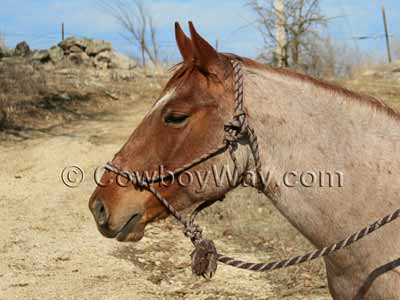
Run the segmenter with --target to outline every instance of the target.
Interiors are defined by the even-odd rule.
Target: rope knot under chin
[[[215,273],[217,268],[217,251],[213,241],[204,239],[199,241],[195,243],[195,248],[191,255],[192,263],[192,270],[193,274],[207,278],[211,279]]]
[[[243,115],[244,117],[244,113],[242,114],[236,115],[234,119],[224,125],[224,129],[225,133],[224,140],[229,143],[235,143],[239,140],[247,136],[248,132],[247,124],[246,124],[245,120],[242,121],[238,118]]]
[[[189,238],[190,238],[193,243],[202,239],[202,230],[199,226],[199,225],[193,223],[193,221],[191,222],[187,222],[185,226],[183,231],[185,236]]]

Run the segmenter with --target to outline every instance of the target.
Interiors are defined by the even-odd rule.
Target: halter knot
[[[184,227],[184,234],[185,236],[190,238],[193,243],[195,243],[201,240],[202,238],[202,229],[198,226],[200,225],[195,224],[192,222],[188,222]]]
[[[248,127],[244,125],[244,123],[240,121],[241,120],[235,118],[235,119],[225,124],[224,127],[225,134],[224,137],[224,141],[230,144],[239,142],[237,141],[244,138],[248,135]]]

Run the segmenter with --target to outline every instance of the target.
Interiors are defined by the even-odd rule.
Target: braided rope
[[[326,256],[332,253],[342,249],[360,240],[375,231],[398,218],[400,215],[400,209],[397,209],[396,211],[373,223],[353,234],[341,241],[320,249],[318,249],[303,255],[290,258],[283,260],[266,263],[250,263],[239,260],[220,254],[217,256],[218,261],[231,266],[252,271],[263,272],[284,268],[291,266],[296,265]]]
[[[262,163],[259,152],[259,147],[257,137],[252,127],[248,123],[245,112],[243,107],[244,87],[243,78],[243,74],[240,62],[233,60],[231,62],[234,70],[235,94],[235,115],[232,124],[238,126],[241,130],[233,137],[237,139],[239,134],[244,135],[248,138],[248,142],[254,159],[256,171],[262,185],[265,184],[261,177],[262,171]],[[237,167],[237,162],[235,157],[233,151],[231,151],[231,157]],[[266,186],[262,186],[260,190],[265,190]]]
[[[201,250],[205,256],[199,258],[210,259],[206,255],[210,254],[217,260],[227,265],[247,270],[262,272],[266,272],[299,264],[325,256],[342,249],[365,237],[378,229],[400,217],[400,208],[381,219],[354,233],[345,239],[320,249],[315,250],[304,255],[267,263],[255,263],[245,262],[216,252],[214,245],[212,241],[202,240],[202,231],[198,225],[194,224],[194,220],[199,211],[212,204],[202,204],[195,211],[190,219],[186,220],[151,184],[156,183],[177,175],[215,156],[223,153],[228,150],[234,163],[236,173],[238,163],[235,154],[238,140],[247,137],[254,160],[257,173],[261,177],[262,166],[256,134],[247,122],[246,114],[243,109],[243,76],[240,62],[233,60],[231,61],[234,71],[235,113],[232,121],[228,123],[224,126],[225,134],[223,145],[214,149],[168,174],[164,175],[160,175],[154,179],[139,180],[134,173],[118,168],[110,162],[106,164],[105,169],[109,171],[113,172],[126,178],[135,185],[151,192],[184,227],[184,234],[189,237],[197,250]],[[209,262],[205,268],[211,277],[216,269],[216,265],[212,266],[213,262]],[[193,271],[197,274],[204,276],[204,272]],[[195,256],[196,250],[192,254],[192,260]]]

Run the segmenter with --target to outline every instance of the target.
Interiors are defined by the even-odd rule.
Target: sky
[[[129,55],[138,56],[138,51],[121,36],[122,29],[106,8],[101,6],[97,0],[1,0],[0,21],[0,31],[5,37],[8,47],[14,47],[17,42],[24,40],[34,49],[47,48],[58,43],[61,38],[61,23],[65,22],[65,34],[110,40],[119,52]],[[218,38],[219,50],[251,57],[255,57],[262,50],[263,40],[255,24],[255,16],[246,4],[247,0],[144,0],[146,8],[154,17],[161,49],[165,56],[173,60],[179,60],[174,38],[174,22],[179,21],[187,33],[187,21],[193,21],[199,33],[214,45]],[[381,37],[384,32],[380,6],[384,3],[386,10],[390,34],[400,39],[400,0],[321,0],[322,12],[331,19],[325,32],[341,43],[345,43],[360,50],[365,53],[376,55],[386,55],[385,40]],[[364,40],[356,40],[352,38],[361,36],[372,36],[377,38]]]

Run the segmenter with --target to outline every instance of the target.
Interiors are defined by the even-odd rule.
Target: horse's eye
[[[187,120],[189,116],[184,114],[171,113],[171,114],[166,115],[164,121],[168,124],[173,124],[178,125],[182,124]]]

